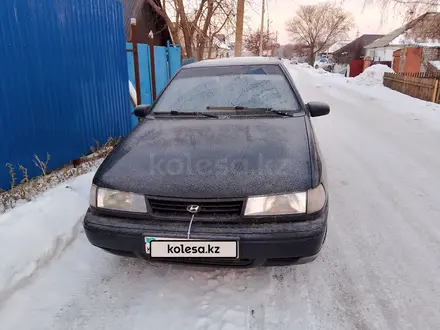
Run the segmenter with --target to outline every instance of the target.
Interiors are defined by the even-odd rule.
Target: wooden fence
[[[439,73],[408,73],[404,74],[398,73],[385,73],[384,75],[383,82],[384,86],[405,94],[422,100],[440,103],[439,87],[440,75]]]
[[[411,77],[426,78],[431,78],[440,79],[440,72],[426,72],[420,73],[420,72],[418,73],[398,73],[398,75],[411,76]]]

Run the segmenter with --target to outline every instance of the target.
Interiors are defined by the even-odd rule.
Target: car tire
[[[315,65],[315,69],[318,69],[320,67],[317,65]]]

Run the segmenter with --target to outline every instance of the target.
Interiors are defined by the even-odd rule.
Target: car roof
[[[184,66],[183,69],[188,68],[210,67],[219,66],[224,66],[247,65],[279,65],[283,63],[277,58],[259,57],[255,56],[253,57],[238,57],[218,59],[204,60],[197,62],[192,63]]]

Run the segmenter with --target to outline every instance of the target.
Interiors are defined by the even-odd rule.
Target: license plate
[[[144,238],[145,242],[145,250],[147,254],[150,254],[150,250],[151,244],[152,241],[161,240],[167,240],[165,241],[174,240],[172,241],[188,240],[184,238],[169,238],[151,237],[146,237]]]
[[[168,238],[145,237],[145,243],[146,253],[152,257],[163,258],[183,257],[194,258],[238,258],[238,246],[237,241],[219,240],[184,239]]]

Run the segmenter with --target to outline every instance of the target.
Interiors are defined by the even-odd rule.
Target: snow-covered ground
[[[45,192],[32,201],[21,205],[0,216],[0,303],[19,287],[23,284],[40,269],[63,252],[66,247],[76,239],[81,227],[81,220],[89,202],[88,196],[93,175],[95,171],[89,173],[63,183]]]
[[[70,241],[55,253],[49,248],[48,257],[36,267],[28,266],[30,276],[22,276],[20,282],[9,282],[10,274],[22,273],[29,261],[38,254],[26,254],[36,246],[42,252],[42,241],[53,247],[50,235],[63,232],[72,233],[87,205],[88,187],[92,173],[49,191],[35,202],[23,205],[0,217],[0,329],[107,329],[207,329],[211,330],[262,329],[381,329],[437,329],[440,321],[440,195],[438,191],[440,184],[440,107],[405,96],[379,85],[360,85],[354,80],[331,74],[322,74],[302,66],[291,66],[290,71],[306,101],[326,101],[332,106],[330,116],[312,119],[327,163],[331,197],[330,224],[328,238],[319,258],[313,263],[294,267],[233,270],[153,264],[140,260],[111,256],[89,245],[81,230],[63,241]],[[9,284],[9,291],[1,290]]]

